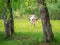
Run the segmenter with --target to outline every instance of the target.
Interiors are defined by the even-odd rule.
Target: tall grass
[[[29,20],[25,19],[15,19],[14,22],[15,35],[13,35],[10,39],[6,40],[4,38],[4,25],[3,20],[0,20],[0,45],[35,45],[39,42],[42,43],[43,39],[43,33],[41,20],[38,20],[35,27],[34,26],[30,24]],[[55,43],[59,43],[60,41],[60,20],[51,20],[52,28],[54,34],[55,40],[54,41]]]

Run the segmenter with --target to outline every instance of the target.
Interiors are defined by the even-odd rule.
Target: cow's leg
[[[36,26],[35,20],[33,23],[34,27]]]
[[[33,23],[34,27],[36,27],[36,20],[34,18]]]

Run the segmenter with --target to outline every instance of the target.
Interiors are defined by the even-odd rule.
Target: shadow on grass
[[[58,41],[56,38],[60,36],[58,35],[54,35],[57,36],[53,42],[48,43],[44,42],[43,41],[43,34],[41,32],[35,33],[37,32],[17,32],[10,37],[10,38],[6,40],[4,34],[5,33],[0,31],[0,45],[60,45],[60,41],[59,43],[60,40]]]

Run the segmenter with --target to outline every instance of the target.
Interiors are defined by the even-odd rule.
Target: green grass
[[[14,27],[15,31],[15,35],[14,35],[8,39],[6,39],[8,40],[4,39],[5,34],[4,36],[4,25],[3,20],[0,20],[0,45],[37,45],[38,42],[42,43],[43,39],[43,32],[42,27],[41,20],[38,20],[37,25],[36,23],[36,27],[34,27],[34,26],[30,24],[29,20],[25,19],[27,20],[23,19],[15,19],[14,21],[14,25],[15,29]],[[60,20],[51,20],[52,28],[54,34],[55,40],[53,42],[57,43],[56,44],[60,42]]]

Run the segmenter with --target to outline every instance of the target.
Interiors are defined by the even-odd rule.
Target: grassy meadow
[[[13,36],[6,40],[4,37],[5,36],[4,33],[5,35],[4,30],[4,24],[3,20],[0,20],[0,45],[37,45],[38,43],[42,43],[43,41],[43,33],[41,20],[38,20],[36,26],[35,27],[32,25],[30,23],[28,19],[15,19],[14,22],[14,26],[15,34]],[[54,35],[55,39],[54,39],[53,43],[57,43],[55,44],[60,45],[58,44],[60,41],[60,20],[51,20],[52,28]]]

